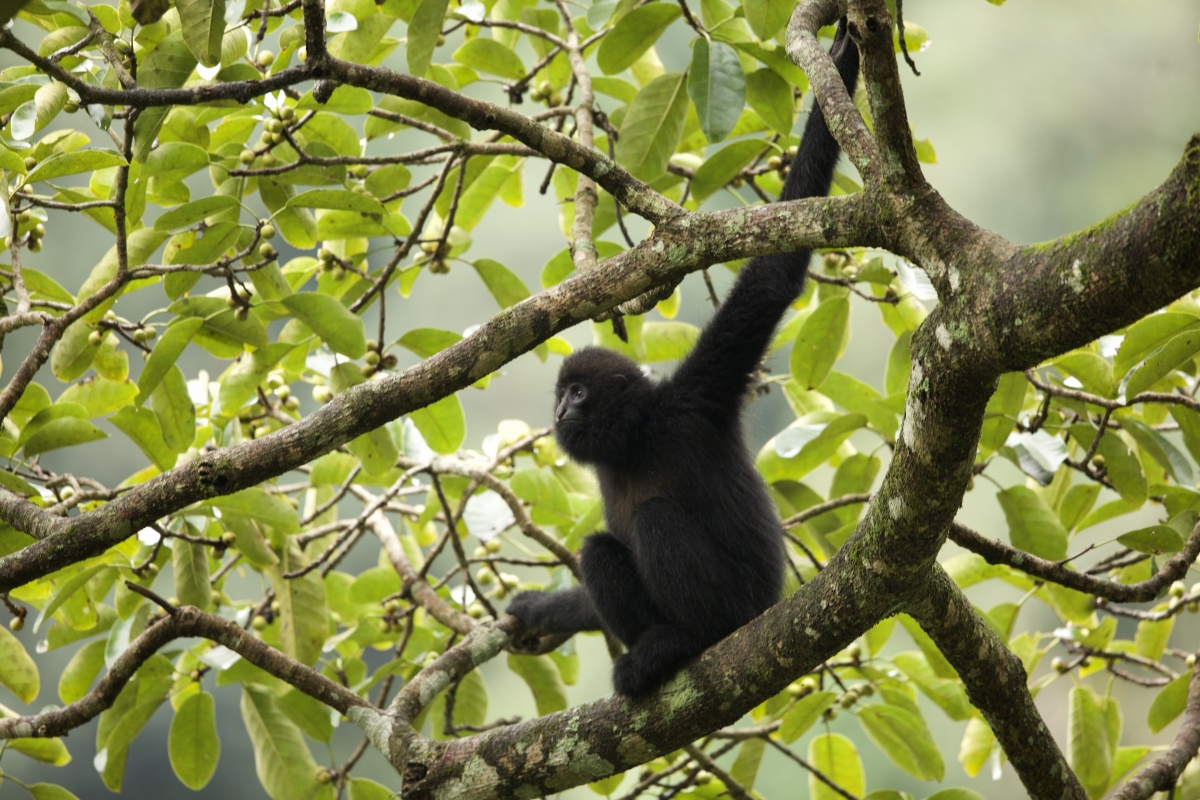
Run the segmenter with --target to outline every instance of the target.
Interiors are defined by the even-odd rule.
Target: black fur
[[[557,379],[555,433],[561,447],[575,460],[596,467],[609,531],[588,536],[581,551],[582,588],[553,593],[527,592],[516,596],[508,609],[533,632],[567,634],[604,627],[629,648],[615,663],[613,681],[617,692],[634,697],[654,689],[706,648],[755,617],[779,599],[785,558],[778,515],[743,441],[740,418],[751,375],[761,361],[780,318],[802,289],[811,253],[805,250],[752,259],[675,374],[657,384],[647,379],[633,361],[612,351],[586,348],[565,359]],[[815,103],[780,198],[784,200],[827,195],[840,151]],[[858,77],[858,52],[842,23],[831,52],[846,86],[852,90]]]

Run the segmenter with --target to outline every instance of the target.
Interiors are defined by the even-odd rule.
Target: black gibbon
[[[614,662],[613,685],[620,694],[637,697],[659,686],[706,648],[763,612],[780,598],[785,555],[777,511],[744,443],[740,417],[753,373],[764,356],[780,317],[802,290],[812,252],[803,250],[755,258],[744,268],[730,292],[674,375],[657,383],[648,379],[630,358],[601,348],[585,348],[565,359],[556,382],[555,436],[570,458],[596,468],[608,530],[585,538],[580,557],[582,587],[564,591],[520,593],[507,608],[532,634],[562,634],[605,628],[629,649]],[[779,199],[786,200],[827,195],[840,150],[815,103]],[[831,53],[846,87],[853,91],[859,73],[859,53],[842,20]]]

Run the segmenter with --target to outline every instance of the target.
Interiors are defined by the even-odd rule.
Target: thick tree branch
[[[857,30],[863,55],[863,76],[874,124],[874,137],[882,157],[883,173],[881,177],[886,185],[893,188],[902,186],[923,187],[926,183],[917,158],[908,121],[893,42],[893,21],[883,0],[855,0],[851,6],[849,21]]]
[[[1082,231],[1042,245],[1033,245],[1009,254],[1006,262],[998,258],[987,261],[993,268],[973,273],[964,280],[963,306],[955,315],[969,326],[966,336],[984,346],[1000,371],[1019,371],[1080,346],[1096,338],[1130,324],[1200,285],[1200,132],[1191,138],[1181,159],[1165,182],[1130,208]],[[951,240],[940,237],[939,250],[950,260],[956,248]]]
[[[463,739],[436,742],[406,734],[392,740],[391,761],[407,775],[402,796],[410,800],[431,797],[454,797],[458,800],[519,797],[553,793],[621,771],[681,747],[733,721],[847,645],[860,632],[894,611],[894,598],[872,586],[865,565],[838,556],[809,584],[712,648],[655,694],[635,702],[617,695],[548,716]],[[448,670],[436,680],[448,683],[455,671]]]
[[[810,0],[799,5],[793,14],[787,30],[787,51],[790,59],[801,67],[808,77],[829,129],[860,173],[866,183],[873,186],[878,185],[882,178],[882,166],[877,146],[843,83],[831,58],[817,40],[817,31],[822,27],[832,23],[845,13],[845,0]]]
[[[981,556],[990,564],[1004,565],[1023,572],[1033,577],[1115,602],[1147,602],[1153,600],[1174,581],[1184,577],[1189,567],[1200,554],[1200,525],[1194,528],[1182,551],[1174,555],[1151,578],[1132,584],[1125,584],[1072,570],[1060,562],[1049,561],[983,536],[961,524],[955,522],[950,529],[949,538],[960,546]]]
[[[969,601],[940,567],[935,564],[924,586],[923,596],[906,609],[929,635],[962,679],[971,703],[981,711],[1018,774],[1029,796],[1037,798],[1087,798],[1086,793],[1071,770],[1037,710],[1026,684],[1027,678],[1023,664],[975,611]]]

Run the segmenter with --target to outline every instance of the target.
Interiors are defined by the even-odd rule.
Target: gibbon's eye
[[[571,398],[576,401],[582,401],[586,396],[587,392],[586,388],[579,384],[574,384],[567,390]]]

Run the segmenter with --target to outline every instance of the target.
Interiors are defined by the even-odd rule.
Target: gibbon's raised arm
[[[697,403],[721,413],[738,404],[747,392],[751,374],[762,360],[782,314],[803,289],[812,250],[804,249],[753,258],[743,270],[726,298],[702,332],[695,346],[670,379],[682,402]],[[839,145],[829,132],[819,105],[814,102],[779,199],[783,201],[826,195],[830,189],[834,169],[840,155]],[[845,85],[853,91],[859,73],[859,51],[841,21],[831,53]]]

